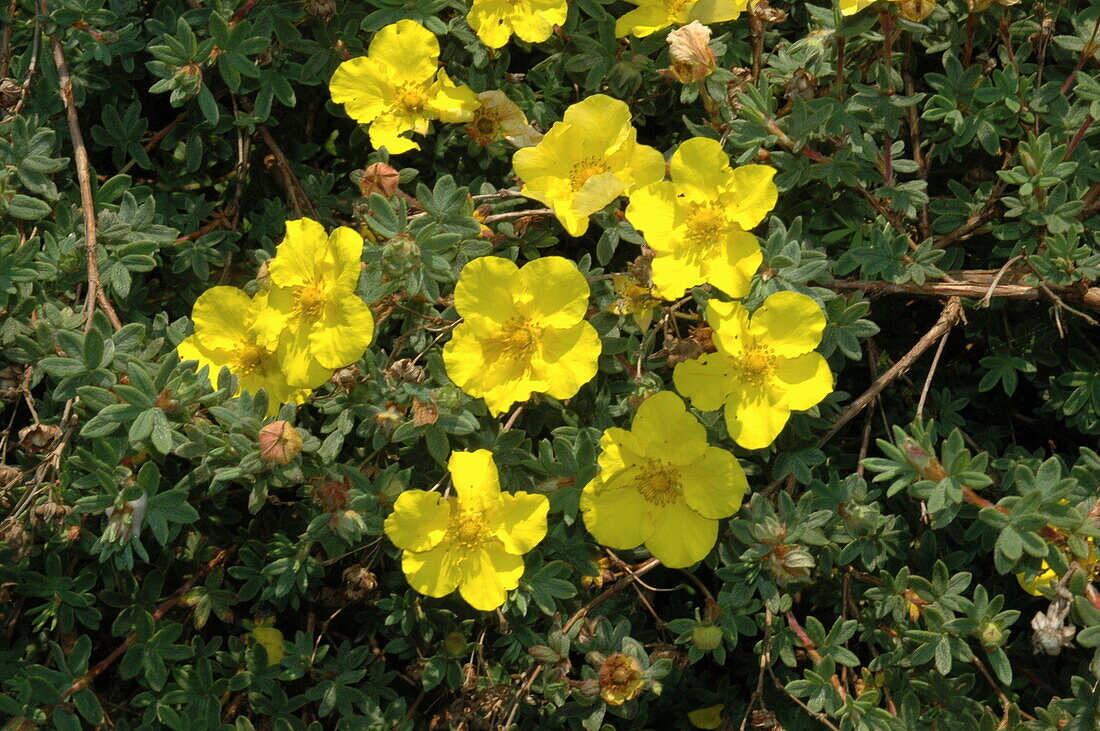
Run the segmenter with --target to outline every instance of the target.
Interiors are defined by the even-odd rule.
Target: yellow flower
[[[535,393],[544,393],[558,399],[571,397],[596,374],[601,342],[595,329],[585,319],[590,291],[588,283],[572,262],[559,256],[542,257],[520,268],[505,258],[487,256],[475,259],[464,267],[454,293],[455,307],[464,321],[456,328],[442,355],[449,378],[467,394],[484,399],[491,413],[500,415],[516,402],[526,401]]]
[[[671,25],[684,25],[696,20],[704,24],[709,24],[728,21],[737,17],[747,7],[747,0],[628,0],[638,7],[616,20],[615,33],[618,38],[630,35],[644,37]]]
[[[616,297],[607,310],[618,315],[631,315],[641,331],[646,330],[651,322],[656,308],[661,301],[652,296],[652,289],[631,275],[623,274],[613,274],[612,281],[616,293]]]
[[[776,171],[769,166],[747,165],[732,169],[719,141],[705,138],[691,138],[679,146],[670,163],[671,180],[653,183],[631,194],[625,217],[646,237],[648,245],[657,253],[651,266],[655,290],[666,299],[678,298],[686,289],[708,282],[732,297],[742,297],[748,293],[751,279],[763,259],[756,237],[748,231],[758,224],[776,204],[778,192],[772,180]]]
[[[586,528],[601,543],[615,549],[632,549],[642,544],[665,565],[675,568],[686,567],[705,558],[717,540],[718,520],[737,513],[747,488],[746,476],[737,460],[730,452],[709,445],[705,427],[688,412],[682,399],[667,390],[650,397],[639,408],[631,430],[610,428],[601,437],[600,473],[583,489],[580,503]]]
[[[274,665],[280,662],[286,654],[284,643],[284,637],[281,631],[267,623],[259,623],[252,629],[251,634],[254,641],[263,648],[269,665]]]
[[[375,148],[386,147],[392,155],[420,148],[417,143],[402,135],[406,132],[427,134],[429,121],[435,119],[445,122],[464,122],[469,120],[479,105],[474,92],[466,86],[455,86],[444,70],[439,69],[439,41],[433,33],[412,20],[401,20],[378,31],[370,43],[367,56],[351,59],[339,65],[330,82],[330,91],[334,102],[345,105],[347,113],[358,122],[368,124],[371,143]]]
[[[634,658],[622,653],[616,653],[606,658],[598,670],[598,684],[600,696],[609,706],[620,706],[637,697],[645,688],[645,678],[640,663]]]
[[[606,206],[621,195],[663,178],[665,165],[663,157],[656,149],[636,143],[636,131],[630,123],[630,110],[624,102],[601,94],[596,94],[568,107],[561,122],[556,122],[537,146],[518,150],[512,159],[516,174],[525,182],[521,195],[541,201],[551,208],[568,233],[580,237],[588,228],[588,216]]]
[[[791,412],[812,408],[832,391],[832,375],[826,360],[814,350],[820,342],[827,319],[817,302],[803,294],[784,291],[772,294],[752,316],[740,303],[710,300],[706,314],[717,352],[678,364],[674,372],[674,383],[696,408],[710,411],[725,407],[725,417],[730,435],[739,445],[748,449],[764,448],[771,444],[783,429]]]
[[[1061,576],[1044,560],[1041,564],[1041,572],[1033,578],[1029,580],[1024,572],[1016,574],[1017,581],[1026,592],[1035,596],[1043,596],[1041,589],[1049,589],[1060,580]],[[1092,539],[1086,539],[1088,546],[1088,556],[1079,562],[1083,570],[1092,577],[1100,570],[1100,556],[1097,552]],[[1066,555],[1067,560],[1073,560],[1073,555]]]
[[[361,356],[372,339],[374,324],[372,312],[355,292],[360,273],[363,239],[355,230],[341,226],[328,235],[320,223],[307,218],[287,222],[285,236],[268,268],[270,288],[258,297],[266,297],[268,309],[261,326],[269,337],[280,337],[280,359],[288,382],[296,387],[313,388],[327,381],[333,370],[353,363]]]
[[[688,713],[688,718],[690,722],[695,728],[704,729],[717,729],[721,726],[723,718],[724,704],[718,704],[712,706],[696,709]]]
[[[245,389],[254,394],[263,388],[268,396],[268,416],[274,415],[283,402],[303,403],[310,390],[290,387],[283,372],[276,339],[263,336],[256,322],[268,316],[264,295],[251,298],[237,287],[217,286],[208,290],[198,297],[194,305],[192,316],[195,332],[178,345],[177,350],[180,360],[197,360],[200,368],[209,367],[211,380],[216,380],[218,371],[224,366],[238,379],[238,394]]]
[[[502,48],[513,34],[522,40],[531,43],[543,42],[552,35],[554,26],[564,24],[568,13],[568,0],[474,0],[466,20],[484,43],[491,48]]]
[[[480,105],[466,127],[467,131],[477,144],[484,146],[504,138],[519,148],[536,145],[542,138],[542,134],[529,124],[522,110],[501,91],[491,90],[477,94]]]
[[[496,467],[488,450],[452,453],[448,464],[457,497],[445,498],[437,493],[414,489],[401,493],[384,525],[384,531],[397,547],[403,549],[402,568],[412,588],[427,596],[442,597],[458,589],[463,599],[476,609],[486,611],[494,609],[504,603],[507,591],[516,588],[524,570],[523,554],[529,552],[546,536],[549,504],[546,496],[521,492],[513,494],[501,491]]]

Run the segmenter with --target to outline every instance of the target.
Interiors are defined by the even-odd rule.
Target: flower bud
[[[467,641],[465,636],[459,632],[450,632],[443,638],[443,648],[450,656],[458,656],[464,654],[467,648]]]
[[[366,530],[366,525],[362,517],[357,511],[350,509],[347,509],[333,513],[328,522],[329,527],[336,535],[349,541],[358,539]]]
[[[620,706],[638,696],[644,688],[645,682],[641,666],[637,660],[625,654],[617,653],[606,658],[600,668],[598,674],[598,679],[600,695],[607,704],[614,706]]]
[[[720,627],[716,625],[708,623],[704,623],[696,626],[692,632],[692,642],[695,647],[703,651],[713,651],[721,645],[723,637],[723,633]]]
[[[274,258],[267,258],[260,266],[257,271],[256,281],[260,291],[268,290],[270,286],[270,280],[269,267]]]
[[[111,541],[124,541],[132,537],[135,539],[139,538],[148,504],[148,496],[144,493],[135,500],[123,502],[120,508],[112,506],[106,508],[105,513],[108,519],[108,524],[104,531],[104,538]]]
[[[378,162],[370,165],[363,171],[356,171],[360,173],[352,177],[357,184],[363,197],[368,197],[373,193],[378,193],[389,199],[397,193],[400,180],[398,171],[386,163]]]
[[[996,649],[1001,646],[1006,638],[1005,632],[994,622],[985,622],[979,629],[977,636],[983,648],[990,651]]]
[[[291,462],[301,450],[303,442],[299,433],[291,424],[282,420],[277,420],[269,423],[260,430],[258,437],[259,450],[261,458],[268,462],[280,465],[285,465]]]

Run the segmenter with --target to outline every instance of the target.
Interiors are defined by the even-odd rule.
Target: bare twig
[[[293,171],[287,158],[265,125],[258,128],[263,139],[275,158],[278,169],[289,199],[298,218],[302,217],[302,208],[303,204],[314,218],[318,218],[318,212],[306,193],[300,181]]]
[[[537,209],[530,209],[504,212],[497,214],[492,214],[484,218],[481,222],[487,224],[499,221],[528,217],[538,217],[554,215],[554,210],[547,208],[541,208]]]
[[[99,276],[97,230],[94,197],[92,193],[90,163],[78,119],[70,74],[61,43],[55,31],[48,34],[59,79],[59,92],[65,107],[70,134],[74,149],[74,158],[81,198],[81,207],[83,216],[88,287],[85,303],[85,331],[89,331],[97,304],[116,330],[121,329],[122,324],[105,294]],[[47,0],[38,0],[38,12],[44,16],[49,14]]]
[[[819,446],[825,444],[853,418],[857,415],[890,383],[906,371],[934,343],[953,327],[962,313],[962,305],[958,297],[951,297],[948,301],[935,324],[909,351],[881,376],[861,395],[844,410],[834,425],[819,441]]]
[[[916,419],[921,419],[923,414],[923,410],[933,377],[937,367],[948,337],[950,333],[950,329],[948,329],[941,338],[928,373],[919,398],[916,413]]]

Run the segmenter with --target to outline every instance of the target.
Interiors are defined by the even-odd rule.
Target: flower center
[[[428,102],[428,96],[425,92],[422,84],[409,82],[398,86],[395,90],[393,98],[393,105],[398,111],[408,115],[420,115]]]
[[[664,506],[674,502],[681,496],[682,490],[679,471],[674,467],[660,460],[649,459],[636,481],[637,488],[644,498],[649,502],[659,506]]]
[[[686,238],[688,242],[697,247],[707,246],[717,244],[728,228],[729,222],[722,207],[713,204],[693,205],[686,222]]]
[[[452,543],[465,548],[477,548],[490,537],[488,527],[481,511],[462,510],[452,515],[448,528],[448,538]]]
[[[666,13],[670,19],[677,19],[683,11],[694,4],[695,0],[663,0],[663,6]]]
[[[754,386],[761,387],[776,371],[777,360],[773,351],[769,346],[753,345],[748,348],[736,359],[740,377],[744,381]]]
[[[266,348],[256,344],[242,343],[232,362],[231,371],[239,377],[249,375],[258,370],[263,371],[271,354]]]
[[[588,179],[596,175],[610,171],[610,167],[604,159],[595,157],[588,157],[583,159],[572,167],[568,176],[571,186],[574,191],[580,190]]]
[[[321,283],[313,283],[298,288],[295,297],[294,313],[302,319],[318,319],[322,314],[324,309],[326,296],[326,286]]]
[[[524,319],[514,318],[505,323],[500,338],[502,355],[512,359],[526,359],[532,354],[537,345],[541,329]]]

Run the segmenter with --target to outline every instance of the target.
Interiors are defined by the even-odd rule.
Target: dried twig
[[[91,329],[93,317],[97,304],[117,331],[123,326],[105,294],[99,276],[97,230],[94,197],[92,193],[90,163],[78,119],[70,74],[61,43],[55,31],[49,35],[59,79],[59,92],[65,107],[69,129],[74,149],[74,158],[81,198],[81,207],[83,216],[88,287],[85,304],[85,332]],[[47,0],[38,0],[38,12],[44,16],[49,14]]]

